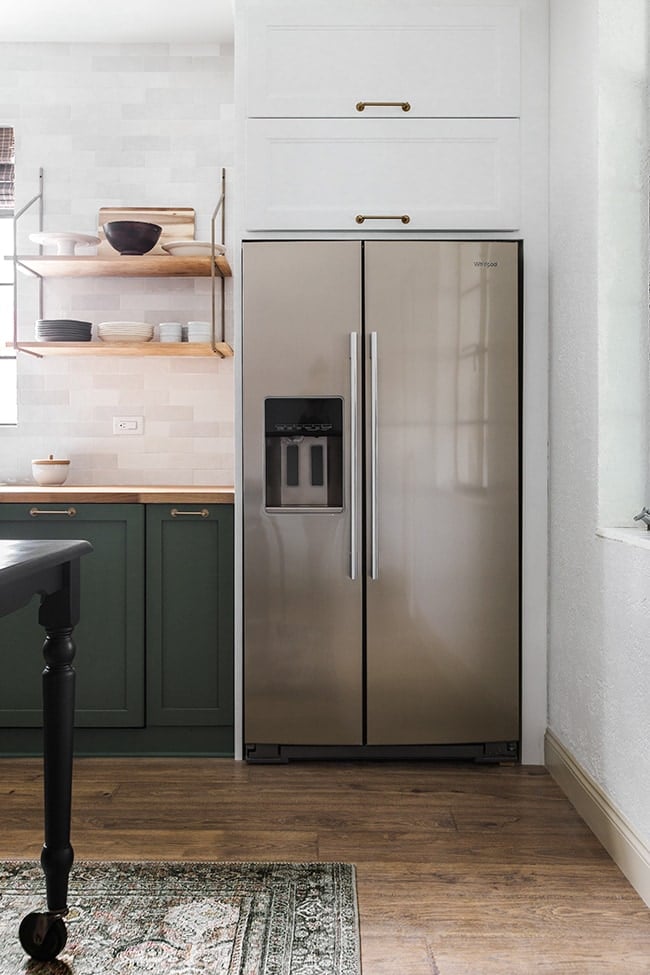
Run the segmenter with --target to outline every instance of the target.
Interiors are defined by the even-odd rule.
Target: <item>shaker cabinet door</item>
[[[284,230],[299,231],[355,230],[512,231],[519,228],[520,192],[518,119],[403,119],[399,120],[252,119],[247,122],[247,166],[245,184],[245,226],[248,231]]]
[[[464,4],[426,0],[405,0],[391,5],[363,0],[349,0],[337,4],[327,0],[275,0],[249,0],[247,11],[247,39],[248,65],[247,116],[252,117],[360,117],[401,117],[406,109],[410,117],[519,116],[519,10],[517,4]],[[358,106],[360,102],[386,102],[391,104]]]
[[[147,603],[147,726],[232,726],[233,718],[233,510],[231,505],[183,505],[173,506],[149,504],[146,511]]]
[[[135,504],[0,504],[0,538],[87,539],[93,546],[93,552],[81,562],[81,618],[74,631],[76,683],[75,725],[79,728],[136,728],[144,726],[144,515],[142,506]],[[17,728],[40,727],[42,723],[41,678],[44,662],[41,650],[46,635],[38,622],[38,599],[36,595],[26,607],[0,620],[0,644],[8,677],[0,687],[0,726]]]

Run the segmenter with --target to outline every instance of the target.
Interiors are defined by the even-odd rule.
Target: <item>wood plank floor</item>
[[[252,766],[220,759],[77,759],[75,766],[73,841],[77,859],[343,860],[356,863],[362,943],[363,975],[522,975],[540,972],[556,975],[648,975],[650,971],[650,913],[545,771],[536,767],[481,767],[427,763],[300,763],[283,766]],[[37,858],[42,836],[42,778],[40,760],[0,759],[0,858]]]

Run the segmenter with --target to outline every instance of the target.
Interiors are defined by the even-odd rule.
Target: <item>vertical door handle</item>
[[[357,539],[357,507],[358,477],[358,419],[357,412],[358,390],[358,332],[351,332],[349,337],[350,379],[350,504],[350,558],[349,575],[351,580],[356,580],[357,576],[358,550]]]
[[[371,381],[370,398],[370,542],[371,546],[370,557],[370,575],[373,580],[378,579],[379,569],[378,536],[378,358],[378,339],[377,332],[370,332],[370,377]]]

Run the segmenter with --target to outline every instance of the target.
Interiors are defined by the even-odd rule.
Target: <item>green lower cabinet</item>
[[[147,505],[146,517],[147,659],[147,726],[181,726],[232,727],[233,721],[233,511],[231,506]]]
[[[70,505],[64,503],[41,505],[0,503],[0,538],[88,539],[94,550],[81,561],[81,619],[74,632],[76,684],[75,754],[130,755],[233,755],[234,546],[232,505],[187,506],[88,503]],[[0,619],[0,654],[6,675],[0,686],[0,755],[42,753],[41,687],[43,630],[38,623],[37,597],[20,611]]]
[[[118,504],[33,504],[0,504],[0,537],[27,539],[88,539],[94,548],[81,565],[81,618],[72,636],[76,646],[76,701],[75,724],[76,728],[143,727],[145,722],[144,692],[145,652],[144,611],[144,513],[142,505]],[[41,675],[44,663],[41,651],[45,633],[38,623],[38,596],[17,613],[0,618],[0,646],[7,678],[0,685],[0,727],[41,727]]]

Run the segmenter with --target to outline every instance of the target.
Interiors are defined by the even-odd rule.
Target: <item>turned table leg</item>
[[[66,913],[68,880],[74,857],[70,839],[75,675],[72,663],[75,651],[71,627],[55,628],[46,627],[47,636],[43,649],[46,664],[42,679],[44,738],[44,844],[41,855],[41,862],[46,880],[48,910],[59,913]]]
[[[73,628],[79,618],[79,562],[66,565],[66,587],[42,599],[38,620],[47,632],[43,650],[46,665],[42,676],[44,787],[44,844],[40,856],[46,884],[47,912],[34,912],[24,918],[20,927],[20,939],[26,951],[36,960],[52,960],[66,944],[67,932],[63,918],[68,912],[67,900],[69,876],[74,858],[70,835],[72,784],[75,674],[72,664],[76,648],[72,638]]]

